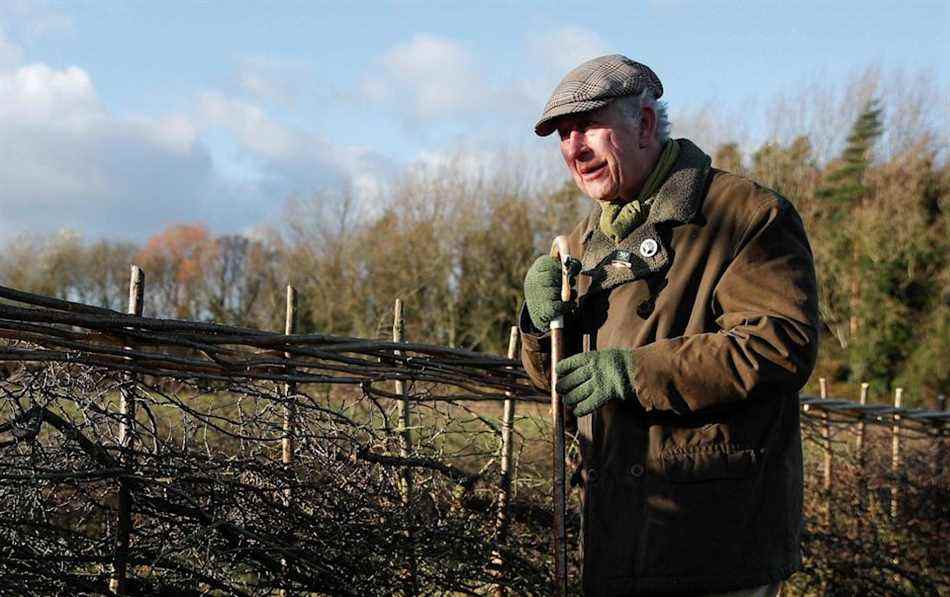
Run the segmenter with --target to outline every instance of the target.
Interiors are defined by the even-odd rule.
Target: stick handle
[[[567,265],[568,260],[570,257],[569,249],[566,236],[560,235],[555,238],[552,244],[552,255],[558,257],[562,265],[561,301],[568,302],[571,298],[571,288],[569,272]]]

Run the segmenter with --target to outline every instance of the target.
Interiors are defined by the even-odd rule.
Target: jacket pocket
[[[750,478],[756,474],[762,460],[762,449],[752,449],[726,444],[704,446],[690,450],[680,450],[660,454],[659,468],[667,481],[675,483],[690,483],[717,480]]]

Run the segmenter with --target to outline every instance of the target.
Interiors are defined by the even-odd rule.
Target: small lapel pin
[[[641,255],[646,258],[650,258],[656,254],[658,249],[658,243],[653,238],[649,238],[642,241],[639,250]]]

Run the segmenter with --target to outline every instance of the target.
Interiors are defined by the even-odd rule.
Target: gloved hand
[[[559,362],[555,368],[558,378],[556,389],[566,406],[577,405],[573,412],[579,417],[589,414],[609,400],[636,400],[636,395],[633,385],[633,364],[630,350],[613,348],[573,355]]]
[[[570,305],[561,300],[562,273],[562,266],[558,260],[549,256],[540,256],[529,269],[525,277],[524,284],[525,303],[532,323],[537,330],[546,331],[551,321],[557,317],[566,314]],[[577,260],[572,260],[568,263],[572,279],[580,268],[580,263],[573,264]]]

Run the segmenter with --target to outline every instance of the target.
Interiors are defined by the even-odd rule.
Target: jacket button
[[[633,476],[638,478],[642,476],[644,472],[644,468],[642,464],[637,463],[630,466],[630,474]]]
[[[587,483],[596,483],[598,479],[598,473],[596,469],[592,468],[587,468]]]
[[[651,296],[651,297],[645,300],[638,305],[636,311],[637,315],[642,319],[647,319],[651,315],[654,310],[655,306],[655,297]]]

